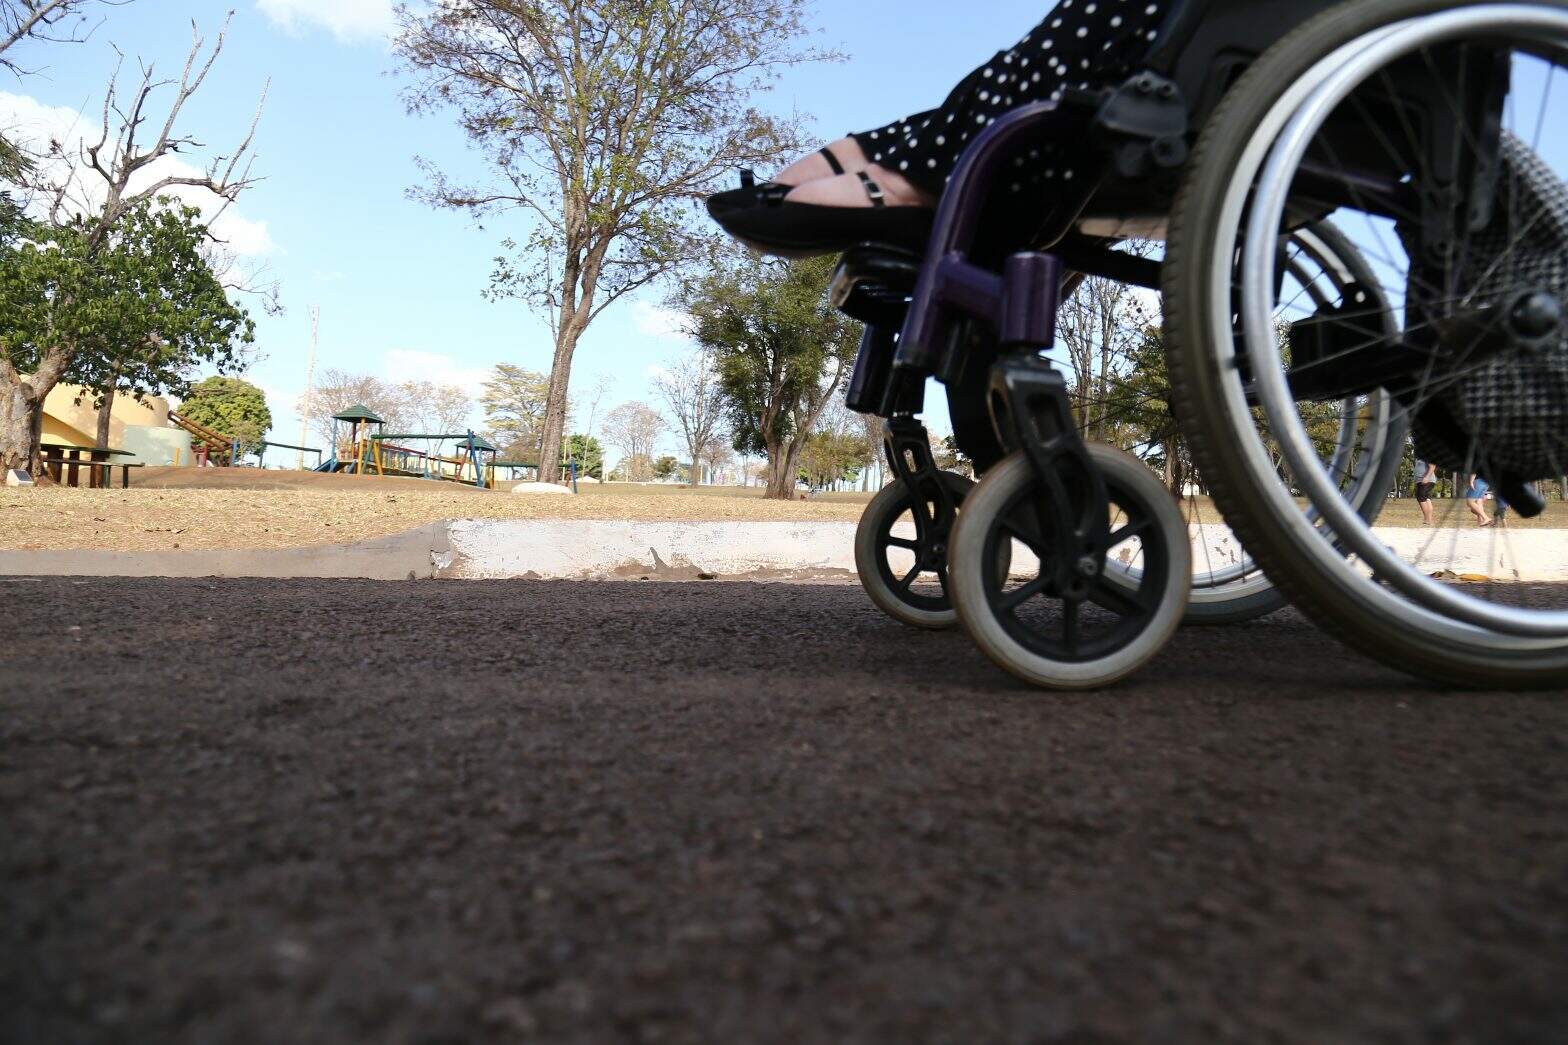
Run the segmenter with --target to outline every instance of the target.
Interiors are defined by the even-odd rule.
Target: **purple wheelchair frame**
[[[1045,566],[1052,571],[1055,591],[1081,599],[1101,573],[1109,539],[1108,496],[1104,481],[1092,463],[1072,414],[1066,379],[1042,354],[1054,344],[1065,265],[1053,253],[1033,251],[1010,254],[998,274],[971,259],[980,241],[987,186],[994,182],[1000,167],[1059,109],[1055,102],[1042,102],[1015,110],[989,126],[965,152],[943,196],[894,358],[890,396],[908,400],[900,391],[922,386],[927,375],[950,381],[956,372],[966,324],[976,321],[992,328],[1003,354],[992,367],[987,402],[993,427],[1005,453],[1025,452],[1040,482],[1032,516],[1021,515],[1017,524],[1056,552]],[[915,512],[922,543],[929,526],[942,544],[957,510],[951,496],[937,479],[923,427],[907,410],[897,410],[888,423],[888,456],[896,474],[913,489],[925,490],[936,510],[932,519]]]

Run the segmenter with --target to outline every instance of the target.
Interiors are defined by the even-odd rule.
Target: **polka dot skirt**
[[[1168,2],[1154,3],[1143,0],[1062,0],[1040,24],[1011,49],[1000,52],[963,80],[940,107],[873,130],[851,134],[872,162],[899,172],[924,191],[940,193],[968,142],[993,121],[1015,107],[1039,101],[1059,99],[1066,88],[1100,88],[1124,80],[1142,60],[1155,40]],[[1023,191],[1024,185],[1074,177],[1065,152],[1056,157],[1034,153],[1025,171],[1025,158],[1015,161],[1021,169],[1012,191]]]

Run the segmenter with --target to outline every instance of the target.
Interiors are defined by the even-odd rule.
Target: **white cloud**
[[[466,367],[448,355],[409,349],[393,349],[385,354],[380,374],[386,380],[396,383],[408,381],[427,381],[458,386],[476,400],[481,393],[483,384],[491,375],[491,367]]]
[[[633,304],[631,317],[634,328],[641,334],[654,338],[684,342],[689,340],[685,332],[687,317],[679,311],[658,306],[639,300]]]
[[[79,169],[70,172],[66,166],[80,157],[84,138],[101,132],[92,119],[69,107],[50,107],[31,97],[0,91],[0,126],[8,136],[41,151],[51,143],[58,143],[65,158],[44,162],[45,173],[62,180],[69,174],[73,200],[93,206],[103,200],[103,183],[96,175],[85,174]],[[274,253],[276,249],[266,222],[245,217],[235,205],[223,206],[223,201],[203,189],[183,185],[169,189],[167,194],[199,209],[214,236],[239,258],[254,258]],[[129,188],[133,193],[167,176],[198,177],[204,173],[193,165],[173,156],[166,156],[133,177]]]
[[[392,0],[257,0],[258,9],[274,23],[289,32],[300,32],[308,28],[325,28],[343,42],[356,42],[387,38],[395,27]]]

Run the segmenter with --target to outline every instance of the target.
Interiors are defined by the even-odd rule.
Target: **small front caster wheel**
[[[1110,446],[1090,443],[1087,451],[1108,487],[1110,542],[1104,566],[1086,556],[1071,591],[1056,591],[1053,564],[1063,545],[1049,517],[1035,507],[1046,493],[1028,458],[1019,451],[994,468],[966,499],[949,547],[949,589],[961,620],[980,649],[999,666],[1031,684],[1062,691],[1105,687],[1133,673],[1161,650],[1183,620],[1191,582],[1191,552],[1181,512],[1158,478],[1142,462]],[[1002,548],[1011,548],[1012,576],[979,565],[997,562]]]
[[[943,509],[928,496],[917,506],[917,496],[902,482],[893,482],[874,497],[863,514],[856,533],[855,558],[858,574],[871,601],[894,619],[911,626],[939,631],[957,625],[957,616],[948,594],[947,545],[952,519],[941,525]],[[942,471],[941,478],[955,505],[962,503],[975,485],[966,476]]]

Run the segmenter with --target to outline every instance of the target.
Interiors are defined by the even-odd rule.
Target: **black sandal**
[[[888,206],[884,190],[864,171],[856,172],[872,205],[869,209],[793,203],[784,198],[793,187],[784,187],[783,193],[770,192],[768,186],[756,187],[753,205],[717,210],[710,199],[710,214],[730,235],[762,253],[791,258],[799,258],[838,253],[865,242],[901,247],[922,253],[928,239],[935,212],[923,207]]]
[[[782,203],[786,195],[796,187],[774,182],[756,183],[754,172],[749,169],[741,169],[740,174],[741,188],[712,195],[707,200],[708,211],[717,219],[718,214],[760,205]],[[845,174],[844,169],[840,161],[828,148],[824,147],[818,151],[826,160],[835,176]]]

